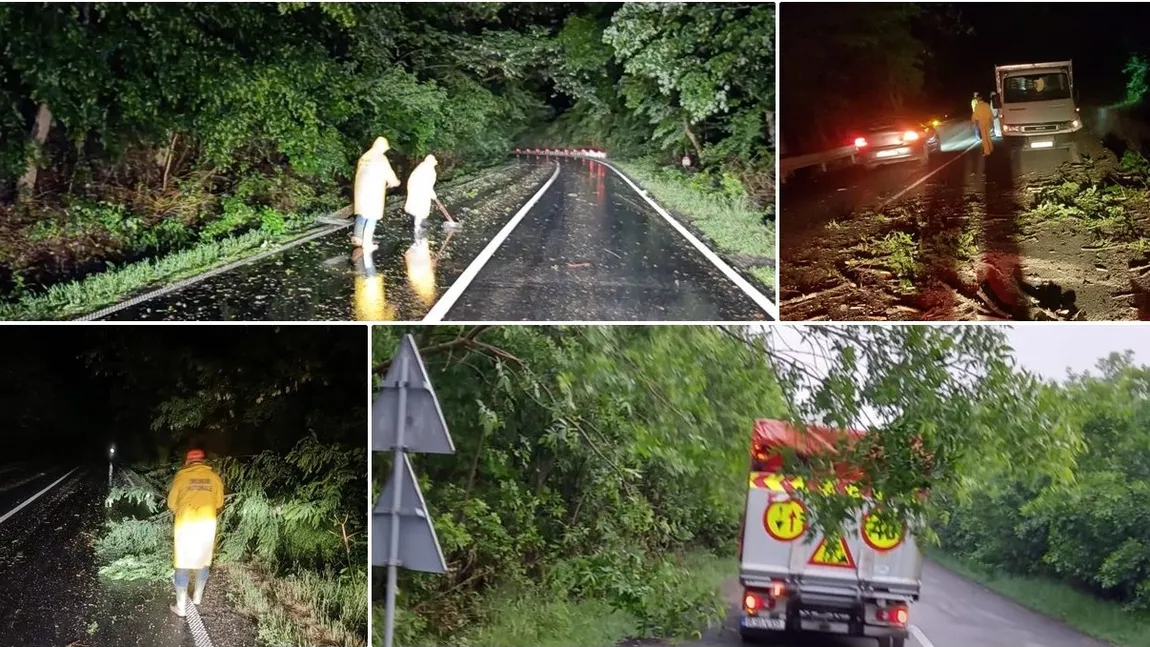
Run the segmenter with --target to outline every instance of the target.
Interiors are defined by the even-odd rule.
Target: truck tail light
[[[758,591],[747,590],[744,597],[743,603],[743,607],[746,614],[752,616],[761,611],[770,610],[775,607],[775,599],[764,595]]]
[[[909,619],[909,614],[908,609],[904,606],[896,606],[888,608],[878,608],[876,611],[876,620],[883,622],[901,626],[906,625]]]
[[[858,148],[865,148],[868,144],[865,138],[859,137],[854,139],[854,145]]]

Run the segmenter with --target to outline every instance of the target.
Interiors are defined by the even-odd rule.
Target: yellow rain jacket
[[[354,184],[354,193],[353,210],[355,214],[370,220],[378,220],[382,218],[385,204],[386,188],[399,186],[400,182],[386,157],[386,151],[377,140],[376,144],[359,158]]]
[[[437,179],[436,162],[432,156],[427,156],[410,174],[407,185],[407,194],[405,206],[405,212],[419,219],[425,219],[429,216],[432,202],[437,198],[434,188]]]
[[[168,497],[168,507],[174,514],[174,567],[178,569],[199,569],[211,565],[215,540],[217,512],[222,508],[224,501],[224,488],[221,478],[201,461],[183,467],[175,476]]]

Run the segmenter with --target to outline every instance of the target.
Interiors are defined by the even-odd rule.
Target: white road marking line
[[[876,211],[880,211],[893,202],[897,200],[907,193],[923,183],[930,178],[958,160],[962,158],[968,153],[981,145],[981,141],[976,141],[960,154],[915,182],[908,186],[892,197],[882,203],[877,207]]]
[[[919,643],[921,647],[934,647],[933,644],[917,626],[912,624],[907,627],[909,631]]]
[[[29,498],[12,510],[0,517],[0,523],[2,523],[41,496],[46,493],[80,468],[78,466],[42,490]]]
[[[690,242],[693,246],[730,280],[738,286],[753,302],[773,319],[777,321],[779,318],[778,307],[760,292],[680,223],[661,207],[624,174],[612,165],[600,160],[595,160],[611,169],[652,206],[670,225]]]
[[[552,185],[560,173],[560,165],[556,161],[554,174],[533,197],[525,204],[497,234],[464,271],[437,302],[422,320],[426,323],[440,323],[485,264],[525,216],[530,209]]]

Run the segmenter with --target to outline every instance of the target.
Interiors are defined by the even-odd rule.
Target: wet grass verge
[[[118,267],[110,264],[107,270],[78,280],[55,284],[43,291],[26,293],[7,303],[0,304],[0,320],[59,320],[73,318],[116,303],[145,289],[177,281],[243,258],[268,247],[288,242],[302,235],[315,225],[314,215],[285,218],[284,230],[272,231],[261,228],[238,235],[198,244],[184,250]]]
[[[625,606],[602,597],[572,595],[567,587],[537,582],[505,583],[486,592],[477,602],[481,622],[451,636],[451,645],[462,647],[607,647],[632,638],[679,639],[699,637],[706,628],[722,622],[727,608],[721,593],[722,586],[736,571],[735,559],[697,550],[649,564],[643,591],[634,591],[633,601]],[[410,647],[445,647],[419,631],[423,618],[406,611],[401,604],[397,618],[397,643]],[[384,610],[382,601],[373,608],[373,646],[383,645]]]
[[[246,258],[266,249],[285,244],[318,230],[315,214],[285,216],[270,219],[269,223],[243,233],[197,243],[185,249],[119,266],[109,263],[106,270],[75,280],[55,284],[43,290],[21,292],[0,303],[0,320],[61,320],[74,318],[123,301],[132,296],[197,275],[215,268]],[[477,175],[459,176],[439,189],[442,196],[463,199],[472,197],[488,183],[485,179],[494,176],[497,180],[505,166],[491,168]],[[398,213],[402,200],[392,198],[388,211]]]
[[[991,572],[937,549],[928,549],[927,553],[930,559],[943,567],[980,584],[1024,606],[1040,613],[1063,621],[1086,634],[1123,647],[1144,647],[1150,644],[1150,614],[1127,611],[1121,605],[1100,599],[1076,589],[1065,583],[1046,578],[1006,574],[999,571]]]
[[[777,294],[775,264],[776,231],[766,212],[753,207],[738,181],[728,175],[716,180],[702,174],[687,174],[675,168],[659,166],[647,158],[627,161],[610,161],[661,204],[705,236],[728,262],[759,283],[759,287],[772,297]]]

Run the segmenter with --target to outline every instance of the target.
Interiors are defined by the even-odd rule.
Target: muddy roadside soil
[[[1020,172],[1019,154],[1003,147],[984,160],[976,149],[885,208],[858,211],[849,218],[831,222],[799,249],[784,249],[781,266],[783,320],[1150,320],[1150,168],[1128,157],[1124,163],[1097,139],[1086,135],[1079,142],[1080,161],[1064,163],[1053,172]]]

